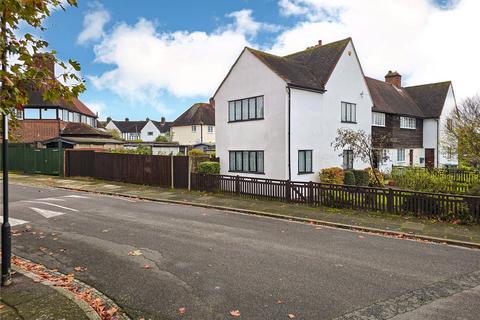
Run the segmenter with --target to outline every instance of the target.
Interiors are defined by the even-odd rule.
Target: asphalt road
[[[14,253],[65,273],[72,272],[75,266],[86,267],[86,271],[76,273],[76,277],[106,294],[124,308],[132,318],[171,319],[232,319],[230,311],[239,309],[242,319],[289,319],[289,313],[297,319],[477,319],[480,312],[480,251],[444,245],[397,239],[305,224],[208,209],[127,199],[60,190],[12,185],[10,189],[11,199],[11,215],[17,225],[13,228],[22,231],[28,223],[33,230],[13,237]],[[138,249],[143,255],[128,255]],[[179,308],[186,308],[183,317],[179,312]]]

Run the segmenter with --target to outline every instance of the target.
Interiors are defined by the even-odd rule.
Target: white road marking
[[[88,199],[91,197],[76,195],[66,195],[68,196],[63,196],[61,197],[74,198],[84,199]]]
[[[13,226],[25,224],[29,222],[29,221],[22,220],[13,218],[9,218],[10,225],[13,227]],[[2,224],[3,222],[3,216],[0,216],[0,220]]]
[[[29,208],[38,213],[44,217],[48,219],[49,218],[57,216],[63,215],[66,213],[60,212],[59,212],[43,209],[38,208],[34,207],[31,207]]]
[[[34,203],[48,205],[60,208],[71,211],[76,212],[78,212],[78,210],[71,208],[63,206],[56,204],[54,204],[46,202],[31,200],[23,200],[22,202]]]
[[[39,198],[41,199],[37,199],[35,200],[42,201],[58,201],[62,202],[66,201],[65,199],[57,198]]]

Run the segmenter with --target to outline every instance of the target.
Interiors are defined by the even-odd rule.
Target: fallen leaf
[[[109,232],[109,230],[107,229],[102,230],[103,233]]]
[[[146,263],[143,267],[143,269],[151,269],[151,266],[147,264]]]
[[[58,239],[59,238],[54,238],[51,240],[57,241]]]
[[[25,231],[28,232],[30,232],[32,230],[32,226],[30,225],[26,225],[25,227]]]
[[[231,312],[230,310],[230,315],[233,317],[239,317],[240,315],[240,311],[238,310],[232,310]]]
[[[280,300],[279,301],[278,299],[277,304],[282,304],[284,302]]]
[[[74,271],[78,272],[82,272],[88,269],[85,267],[78,266],[74,268]]]
[[[114,307],[110,308],[110,309],[106,311],[106,314],[111,317],[118,311],[118,308]]]
[[[295,317],[295,315],[293,314],[288,314],[288,318],[290,319],[294,319]]]
[[[3,309],[4,307],[4,305],[2,304],[0,304],[0,309]]]
[[[35,283],[39,283],[42,281],[39,279],[34,279],[33,282]]]
[[[61,249],[58,251],[63,252],[67,251],[65,250],[67,249]]]
[[[366,238],[364,236],[360,235],[357,237],[361,239]]]
[[[181,315],[185,314],[186,310],[186,308],[184,307],[179,308],[178,310]]]
[[[138,256],[142,255],[142,252],[139,250],[135,250],[130,252],[127,254],[130,256]]]

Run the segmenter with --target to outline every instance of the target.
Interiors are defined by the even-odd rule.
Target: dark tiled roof
[[[163,122],[159,121],[151,120],[152,122],[157,128],[160,132],[161,133],[165,133],[169,132],[170,128],[171,128],[173,122],[168,121],[161,123]]]
[[[398,88],[388,83],[368,77],[365,77],[370,91],[373,102],[373,111],[419,117],[424,117],[424,114],[420,108],[404,88]]]
[[[118,121],[112,120],[112,121],[119,130],[123,133],[134,133],[138,132],[139,133],[147,123],[148,121],[145,120],[141,121]]]
[[[46,101],[43,98],[43,91],[40,89],[31,88],[27,88],[29,99],[29,103],[25,106],[38,107],[59,107],[68,110],[72,112],[77,112],[89,116],[96,117],[96,114],[94,113],[84,104],[76,97],[71,98],[70,101],[64,99],[60,99],[58,102]]]
[[[451,84],[450,81],[443,82],[414,86],[404,88],[421,109],[426,117],[440,117]]]
[[[61,131],[61,136],[79,136],[100,137],[112,137],[109,133],[102,131],[92,127],[89,125],[82,123],[78,123],[71,122],[67,123],[65,128]]]
[[[321,90],[324,90],[326,84],[338,61],[351,39],[347,38],[342,40],[322,45],[312,47],[300,52],[281,57],[263,52],[256,49],[246,48],[251,52],[273,71],[288,83],[298,86]]]
[[[215,125],[215,110],[213,106],[207,103],[197,103],[193,105],[175,120],[172,124],[172,126],[178,126],[197,125],[201,124],[208,125]]]

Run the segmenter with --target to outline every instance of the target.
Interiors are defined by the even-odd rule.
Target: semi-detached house
[[[429,101],[431,97],[416,87],[402,88],[389,83],[365,77],[351,37],[327,44],[320,43],[305,50],[285,56],[277,56],[247,47],[243,50],[214,95],[217,155],[221,161],[221,174],[239,174],[244,176],[301,181],[318,181],[318,173],[322,168],[331,167],[355,168],[362,169],[370,165],[354,158],[351,150],[333,150],[331,144],[340,128],[372,132],[372,118],[384,117],[384,130],[389,130],[393,133],[386,153],[397,156],[404,150],[414,149],[413,156],[420,165],[422,155],[425,163],[425,149],[434,149],[436,159],[441,158],[438,154],[441,127],[440,120],[454,104],[453,91],[450,84],[442,103]],[[376,125],[373,130],[373,136],[380,134],[382,125]],[[421,119],[414,128],[411,118]],[[399,144],[399,139],[405,141],[404,145]],[[432,160],[437,166],[440,161]],[[407,162],[396,161],[399,165]],[[393,128],[398,120],[398,128]],[[430,85],[436,88],[444,86]],[[375,91],[375,84],[380,88]],[[403,97],[397,101],[398,95]]]

